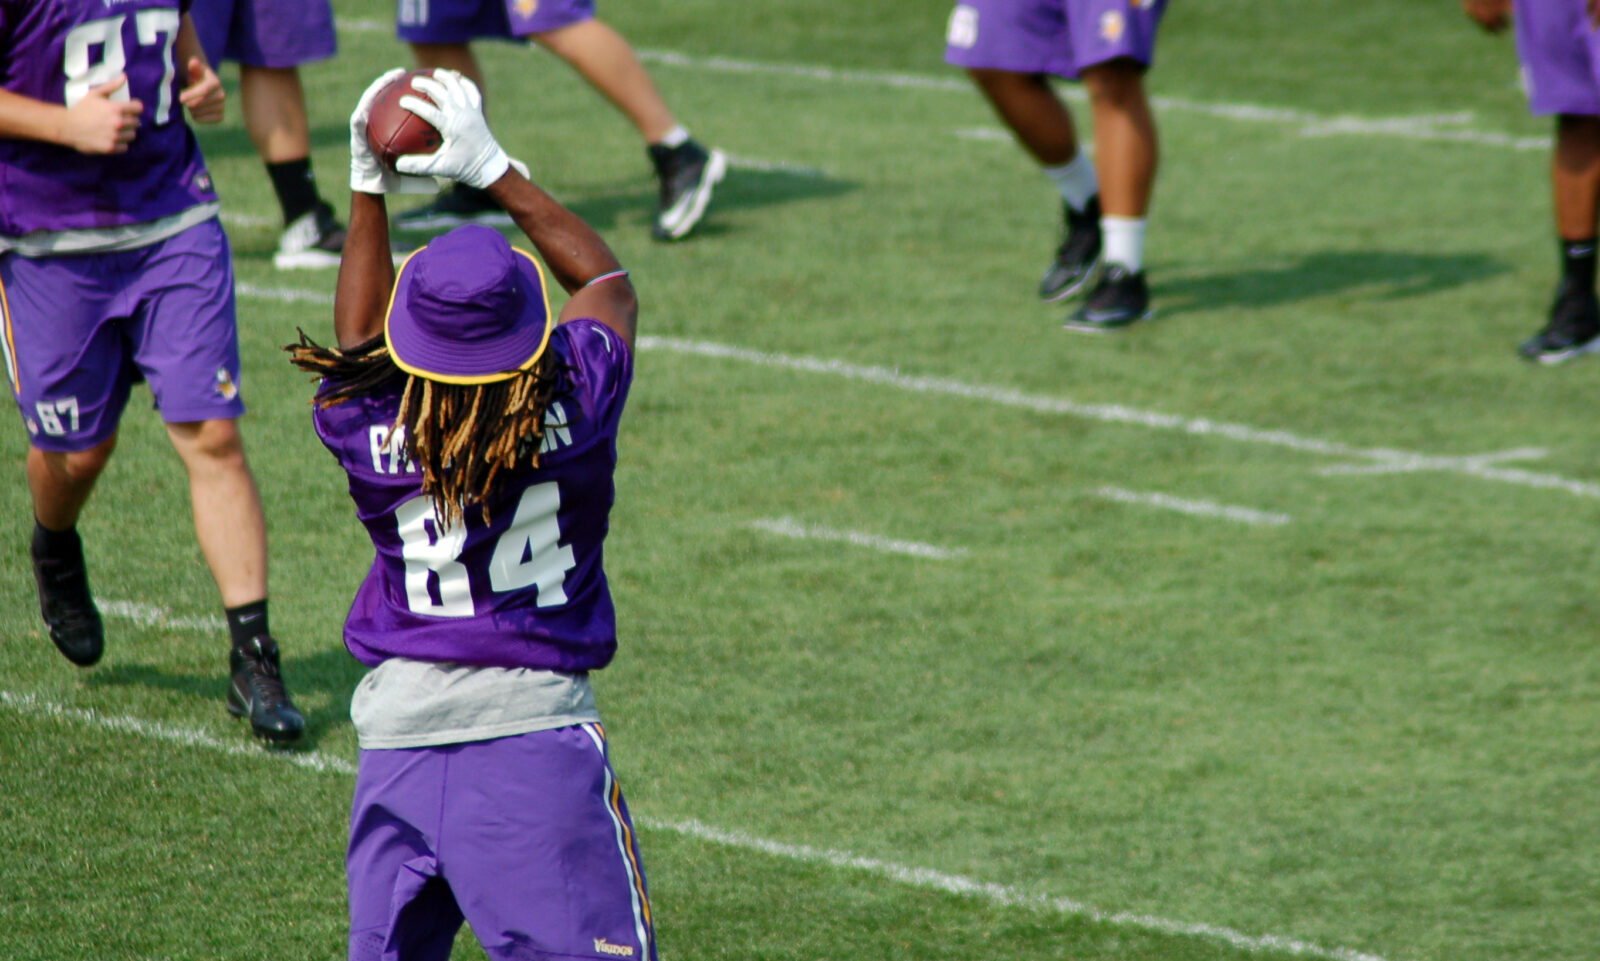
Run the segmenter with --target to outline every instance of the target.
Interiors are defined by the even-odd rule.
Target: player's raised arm
[[[481,94],[470,80],[452,71],[436,70],[432,77],[417,77],[412,85],[430,99],[408,96],[399,103],[437,128],[444,140],[435,153],[402,156],[397,162],[398,169],[407,174],[446,177],[490,192],[532,242],[558,281],[572,295],[562,312],[561,321],[585,317],[595,319],[615,331],[631,348],[636,330],[637,299],[624,271],[608,246],[590,226],[532,182],[518,169],[494,138],[483,115]]]
[[[334,312],[336,338],[341,349],[350,349],[382,333],[384,309],[395,278],[384,194],[402,189],[400,174],[387,168],[371,150],[367,130],[373,104],[382,90],[406,71],[397,67],[378,77],[364,92],[350,118],[351,188],[350,219],[337,282]]]

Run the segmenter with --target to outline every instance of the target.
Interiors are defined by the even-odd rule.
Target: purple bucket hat
[[[405,372],[430,380],[454,384],[480,384],[505,380],[531,368],[546,348],[553,324],[542,267],[531,253],[512,247],[500,232],[480,225],[465,225],[443,235],[409,256],[400,268],[385,321],[385,339],[395,363]]]

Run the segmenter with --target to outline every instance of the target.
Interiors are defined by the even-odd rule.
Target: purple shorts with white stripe
[[[351,924],[348,955],[352,961],[446,961],[463,918],[493,961],[549,961],[573,958],[656,960],[651,911],[634,829],[607,757],[604,732],[599,724],[585,724],[497,739],[422,748],[360,751],[347,862]]]
[[[226,234],[213,218],[149,246],[125,251],[29,258],[12,253],[0,254],[0,337],[14,395],[34,447],[54,451],[81,451],[108,439],[117,429],[134,382],[147,380],[165,422],[177,423],[239,418],[245,410],[238,388],[240,373],[231,254]]]

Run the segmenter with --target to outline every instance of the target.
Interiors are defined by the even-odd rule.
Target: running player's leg
[[[1165,7],[1164,0],[1128,4],[1115,0],[1066,0],[1074,63],[1089,96],[1101,190],[1101,225],[1104,238],[1104,271],[1082,307],[1068,320],[1071,328],[1099,330],[1119,328],[1150,315],[1143,256],[1146,221],[1155,179],[1159,152],[1156,128],[1144,84],[1144,74],[1153,60],[1156,32]]]
[[[298,738],[306,723],[287,695],[267,614],[267,557],[266,530],[259,493],[247,462],[237,420],[245,411],[239,388],[239,366],[231,251],[220,224],[213,219],[137,252],[139,269],[130,285],[130,301],[141,306],[127,326],[135,363],[145,376],[188,477],[195,531],[203,554],[220,593],[231,636],[229,710],[248,719],[256,735],[279,742]]]
[[[1556,116],[1556,141],[1551,162],[1551,185],[1561,267],[1560,279],[1543,328],[1518,345],[1522,357],[1544,364],[1558,363],[1600,349],[1600,304],[1595,289],[1597,213],[1600,209],[1600,38],[1582,22],[1582,6],[1550,0],[1516,0],[1513,24],[1531,113]]]
[[[1039,284],[1039,296],[1046,301],[1060,300],[1077,293],[1092,279],[1100,259],[1099,186],[1094,162],[1081,150],[1072,115],[1053,87],[1051,77],[1074,75],[1063,0],[1034,0],[1028,4],[998,0],[964,0],[952,11],[947,32],[946,62],[965,68],[1000,120],[1005,124],[1055,187],[1060,196],[1063,237]]]
[[[100,660],[104,645],[103,624],[90,589],[84,553],[76,524],[115,446],[118,425],[132,386],[119,327],[118,283],[127,254],[26,258],[16,254],[0,254],[0,343],[14,395],[30,440],[25,469],[34,511],[31,551],[41,614],[59,651],[76,665],[89,666]]]

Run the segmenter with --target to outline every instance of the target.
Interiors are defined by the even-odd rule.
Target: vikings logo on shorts
[[[947,44],[951,46],[966,49],[972,48],[977,43],[979,24],[978,10],[970,6],[958,4],[952,12],[947,29]]]
[[[224,368],[218,368],[214,378],[215,392],[225,400],[233,400],[238,394],[237,387],[228,371]]]
[[[1121,38],[1125,29],[1125,21],[1123,15],[1120,11],[1112,10],[1101,14],[1099,28],[1100,35],[1107,43],[1117,43]]]
[[[523,19],[531,18],[538,8],[538,0],[517,0],[516,5],[519,14]]]

